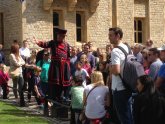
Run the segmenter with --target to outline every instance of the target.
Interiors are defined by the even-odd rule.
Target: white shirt
[[[123,71],[125,60],[125,56],[123,52],[118,48],[114,48],[111,53],[111,61],[112,65],[120,65],[120,70],[122,76],[124,74],[122,73]],[[118,74],[117,76],[112,74],[112,90],[119,90],[117,91],[122,90],[126,89],[125,88],[123,85],[122,81],[119,76]],[[125,49],[128,54],[128,48],[125,44],[121,43],[118,45]]]
[[[26,62],[22,59],[21,55],[18,60],[17,60],[15,55],[11,53],[9,56],[10,68],[10,70],[16,70],[14,69],[19,68],[20,72],[19,70],[19,74],[22,74],[22,65],[26,64],[24,63]]]
[[[28,57],[30,57],[30,52],[29,48],[27,48],[21,47],[19,50],[21,56]]]
[[[85,114],[88,118],[93,119],[101,118],[105,116],[106,112],[105,107],[105,99],[107,95],[109,92],[109,90],[107,86],[99,86],[97,87],[91,91],[87,99],[87,102],[85,110]],[[86,95],[87,97],[87,95],[92,88],[93,88],[93,84],[89,84],[91,85],[87,85],[84,91]]]
[[[138,62],[142,63],[143,59],[143,56],[140,51],[137,55],[134,55],[136,58]]]

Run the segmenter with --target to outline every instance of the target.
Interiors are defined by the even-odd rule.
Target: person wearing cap
[[[162,67],[161,65],[159,72],[158,70],[158,73],[156,81],[156,86],[160,91],[162,93],[165,95],[165,44],[161,47],[157,49],[160,51],[160,57],[163,63]]]
[[[56,31],[57,36],[57,40],[52,40],[47,42],[39,41],[37,41],[34,37],[34,40],[38,46],[42,47],[43,48],[50,48],[51,50],[51,61],[49,70],[48,81],[49,85],[48,90],[49,88],[48,93],[49,91],[48,96],[49,98],[55,100],[60,100],[61,95],[63,90],[64,89],[69,86],[70,86],[70,48],[69,44],[65,41],[65,37],[67,32],[67,30],[57,28]]]

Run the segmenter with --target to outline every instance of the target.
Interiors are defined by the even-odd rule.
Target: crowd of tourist
[[[128,44],[122,41],[123,33],[121,28],[109,28],[109,36],[110,44],[105,46],[105,49],[98,48],[94,51],[93,46],[94,42],[82,43],[82,47],[78,48],[75,46],[69,46],[67,49],[67,59],[60,58],[62,63],[56,63],[57,59],[53,55],[55,54],[53,44],[54,41],[49,42],[47,46],[38,42],[36,42],[39,46],[44,48],[42,50],[32,49],[28,49],[28,41],[24,40],[21,48],[18,42],[14,41],[11,47],[9,58],[10,66],[9,72],[5,71],[5,55],[3,52],[2,45],[0,45],[0,85],[2,89],[0,89],[0,95],[2,95],[4,99],[8,98],[9,89],[7,84],[10,76],[13,82],[13,88],[14,97],[21,107],[26,106],[26,102],[31,102],[31,96],[34,95],[39,106],[44,104],[44,98],[47,96],[59,102],[62,100],[71,100],[71,124],[80,124],[87,123],[98,124],[102,123],[109,113],[109,122],[113,121],[116,124],[164,124],[165,122],[165,82],[165,45],[159,48],[154,47],[154,42],[150,39],[143,44],[136,43],[134,46],[127,47]],[[146,74],[141,76],[137,79],[137,86],[136,84],[137,91],[134,96],[123,84],[119,76],[122,72],[124,67],[125,54],[116,46],[120,46],[127,51],[131,50],[137,61],[143,65]],[[84,110],[87,119],[81,121],[80,116]],[[28,101],[25,102],[24,93],[27,89],[28,93]],[[58,81],[57,79],[63,78],[62,88]],[[57,72],[57,65],[59,69],[64,69],[64,71]],[[68,59],[70,64],[70,68],[68,73]],[[50,79],[52,76],[58,77],[55,79]],[[50,109],[53,103],[49,103],[49,107]],[[111,116],[111,111],[113,108],[113,116]],[[65,80],[69,76],[69,82]],[[52,83],[53,81],[58,82],[57,84]],[[51,89],[50,87],[55,87],[55,89]],[[53,72],[51,68],[55,68]],[[59,46],[59,53],[61,48]]]

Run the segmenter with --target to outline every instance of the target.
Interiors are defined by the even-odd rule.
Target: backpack
[[[119,75],[126,89],[130,90],[132,92],[136,92],[136,86],[137,78],[143,75],[145,75],[145,73],[143,65],[139,62],[138,62],[136,58],[130,51],[131,51],[129,46],[127,44],[128,50],[129,48],[129,53],[126,52],[121,46],[117,46],[117,48],[118,48],[124,53],[125,57],[125,62],[123,70],[123,75],[122,77],[120,73]]]

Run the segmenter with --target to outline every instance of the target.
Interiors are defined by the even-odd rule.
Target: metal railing
[[[69,113],[71,108],[70,103],[71,101],[70,100],[64,101],[66,100],[60,101],[59,102],[48,98],[48,96],[46,97],[43,98],[43,97],[40,98],[44,99],[45,102],[44,103],[43,115],[47,117],[51,117],[54,118],[54,117],[64,121],[66,121],[70,120]],[[33,95],[34,96],[33,94],[28,92],[29,91],[23,91],[25,90],[20,91],[20,90],[11,86],[8,86],[8,88],[10,88],[14,90],[17,90],[19,92],[23,92],[27,94]],[[51,110],[48,106],[48,102],[50,102],[54,105],[51,106]],[[59,115],[60,114],[62,115]]]

